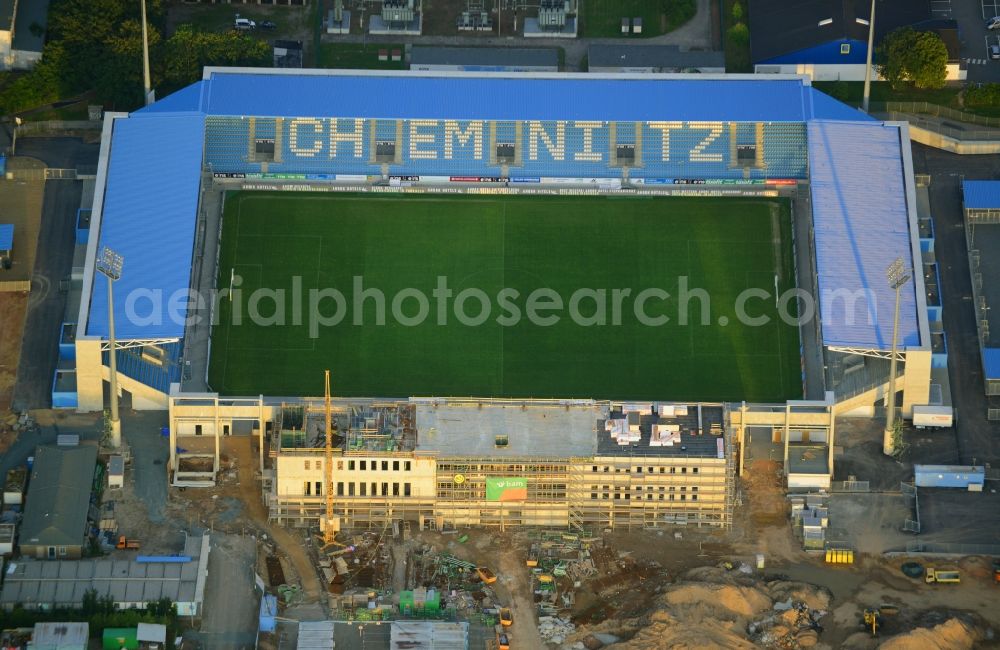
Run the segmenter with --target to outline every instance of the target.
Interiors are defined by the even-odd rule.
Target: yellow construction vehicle
[[[495,626],[496,644],[497,650],[510,650],[510,635],[501,625]]]
[[[512,626],[513,622],[513,618],[511,610],[508,608],[501,608],[499,611],[499,618],[501,626],[506,627]]]
[[[476,572],[479,577],[485,585],[494,584],[497,580],[497,576],[489,569],[485,567],[477,567]]]
[[[881,624],[881,615],[878,609],[870,608],[863,611],[865,629],[871,632],[873,638],[877,636],[878,630]]]
[[[953,567],[943,568],[936,569],[932,567],[927,567],[925,574],[925,583],[949,583],[956,584],[961,582],[960,573],[958,569]]]

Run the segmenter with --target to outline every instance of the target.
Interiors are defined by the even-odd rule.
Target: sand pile
[[[880,647],[885,650],[967,650],[973,648],[981,638],[979,631],[958,619],[953,618],[932,628],[919,628],[907,633],[895,636],[884,641]]]
[[[669,613],[661,610],[653,614],[648,625],[638,631],[632,639],[612,646],[615,650],[665,650],[669,649],[686,650],[714,650],[718,648],[743,649],[751,649],[757,647],[745,638],[743,630],[735,625],[710,618],[701,620],[677,619]]]
[[[663,600],[670,610],[680,607],[696,608],[716,617],[732,620],[737,617],[742,618],[749,618],[767,610],[772,606],[772,600],[758,588],[708,583],[684,583],[670,587],[663,596]]]

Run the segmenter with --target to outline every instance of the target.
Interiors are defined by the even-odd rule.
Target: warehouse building
[[[52,562],[29,560],[16,561],[8,566],[0,596],[0,609],[10,611],[18,605],[28,609],[80,608],[86,592],[94,590],[99,598],[110,597],[117,609],[144,609],[150,604],[167,597],[176,604],[178,614],[182,616],[200,616],[207,575],[210,547],[208,535],[188,538],[182,556],[139,556],[134,559],[115,559],[110,557]]]
[[[31,475],[19,540],[19,551],[22,556],[51,560],[80,558],[86,541],[87,518],[98,450],[93,444],[74,447],[38,446]]]

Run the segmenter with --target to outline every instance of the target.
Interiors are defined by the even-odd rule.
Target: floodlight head
[[[117,281],[121,276],[124,259],[121,255],[117,253],[106,245],[102,249],[97,259],[97,270],[109,278],[113,281]]]
[[[886,273],[888,282],[891,288],[895,289],[906,283],[909,279],[909,275],[906,269],[902,258],[898,256],[887,269]]]

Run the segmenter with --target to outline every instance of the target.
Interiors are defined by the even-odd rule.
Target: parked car
[[[986,21],[986,25],[987,29],[991,30],[1000,29],[1000,16],[994,16]]]
[[[256,29],[256,22],[250,19],[237,17],[234,23],[234,29],[240,31],[251,31]]]
[[[260,23],[260,28],[264,30],[274,30],[278,27],[275,22],[267,20]]]
[[[989,51],[989,55],[990,59],[996,60],[1000,60],[1000,45],[996,44],[992,44],[994,45],[990,45]]]

